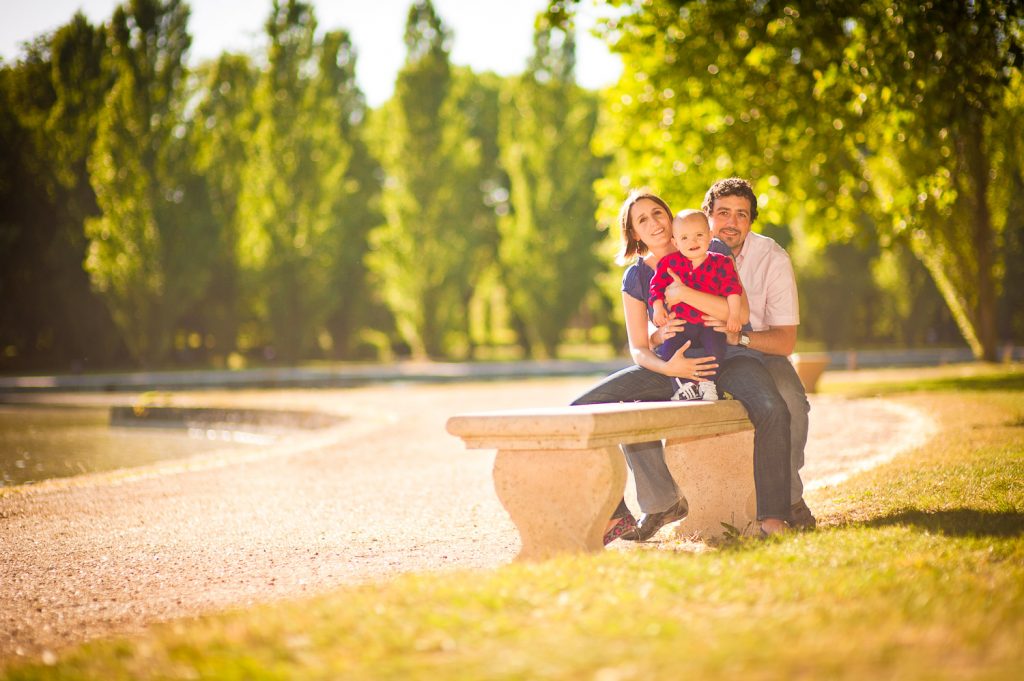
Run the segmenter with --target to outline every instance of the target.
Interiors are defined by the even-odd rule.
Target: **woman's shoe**
[[[637,522],[637,536],[639,541],[645,541],[651,538],[659,530],[666,525],[684,519],[688,513],[688,504],[685,498],[681,498],[673,505],[664,511],[641,515]]]
[[[606,530],[603,539],[604,546],[606,546],[613,541],[620,538],[632,541],[636,541],[637,520],[629,512],[624,516],[611,519],[613,524]]]

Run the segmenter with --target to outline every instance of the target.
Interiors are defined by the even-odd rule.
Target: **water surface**
[[[166,460],[178,459],[215,450],[250,447],[268,443],[273,437],[209,429],[111,427],[108,409],[21,406],[1,405],[0,410],[0,487],[36,482],[43,480],[144,465]]]

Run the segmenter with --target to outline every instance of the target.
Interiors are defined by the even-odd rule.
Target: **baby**
[[[678,250],[662,258],[651,281],[649,301],[653,309],[653,322],[660,327],[667,323],[670,314],[665,302],[665,290],[673,282],[670,271],[678,275],[682,283],[692,289],[726,297],[729,313],[725,328],[732,333],[741,331],[741,301],[742,287],[731,257],[708,251],[711,241],[710,226],[704,213],[698,210],[689,209],[681,212],[674,218],[672,226],[672,242]],[[656,352],[664,360],[670,359],[687,340],[703,347],[706,353],[720,360],[724,358],[727,344],[725,334],[704,325],[701,311],[684,303],[677,303],[671,310],[686,323],[684,330],[663,343]],[[691,380],[675,379],[679,387],[673,399],[714,401],[718,399],[716,385],[717,369],[709,377],[698,384]]]

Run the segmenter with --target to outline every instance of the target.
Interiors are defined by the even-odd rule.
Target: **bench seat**
[[[709,538],[725,532],[724,522],[745,532],[756,526],[752,466],[753,428],[741,403],[730,400],[716,402],[662,402],[603,404],[485,412],[453,416],[447,423],[448,432],[462,439],[468,448],[497,450],[493,474],[497,495],[519,531],[522,543],[519,559],[540,560],[564,553],[602,551],[604,529],[625,488],[626,465],[618,445],[665,439],[667,463],[690,507],[689,515],[680,525],[680,532]]]

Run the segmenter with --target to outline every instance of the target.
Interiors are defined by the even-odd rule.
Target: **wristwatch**
[[[738,344],[745,347],[749,346],[751,338],[745,333],[741,333],[739,337]]]

